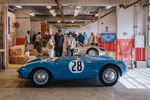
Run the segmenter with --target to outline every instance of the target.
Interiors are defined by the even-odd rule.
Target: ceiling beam
[[[76,21],[74,23],[70,22],[65,22],[65,24],[72,24],[70,25],[77,24],[81,24],[79,25],[83,24],[82,25],[86,23],[84,21],[80,22]],[[59,23],[56,21],[49,21],[46,23],[53,24],[61,24],[63,23]]]
[[[80,15],[76,17],[75,17],[72,15],[66,15],[65,17],[64,15],[64,20],[76,20],[89,21],[98,20],[98,18],[94,16],[88,15]],[[52,21],[61,20],[61,16],[58,16],[54,17],[50,15],[48,16],[36,16],[31,18],[31,21],[44,21],[42,20],[47,21]]]
[[[63,22],[65,22],[64,17],[64,10],[62,5],[61,0],[55,0],[56,3],[61,13],[61,15]]]
[[[108,5],[112,6],[116,6],[120,5],[121,1],[125,1],[123,0],[62,0],[62,4],[63,4],[62,6],[74,5],[77,6],[75,5],[84,6],[108,6]],[[56,5],[56,4],[55,0],[0,0],[0,3],[4,3],[12,5],[16,4],[29,5],[45,5],[43,4],[48,5]],[[136,1],[134,0],[128,0],[131,2]]]

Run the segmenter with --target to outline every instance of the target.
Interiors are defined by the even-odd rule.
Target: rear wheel
[[[99,76],[100,81],[106,86],[112,86],[116,84],[118,80],[120,75],[119,72],[118,68],[116,68],[116,67],[112,65],[109,65],[105,67],[100,71]]]
[[[50,73],[45,69],[43,68],[39,68],[35,70],[31,73],[31,78],[30,76],[32,84],[37,87],[43,87],[47,86],[51,78],[51,77]]]
[[[92,48],[88,50],[87,53],[89,56],[98,56],[99,55],[98,51],[94,48]]]

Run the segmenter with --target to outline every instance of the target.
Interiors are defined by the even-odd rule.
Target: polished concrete
[[[16,69],[6,69],[8,70],[0,71],[0,100],[150,100],[150,69],[139,69],[131,70],[129,71],[127,76],[123,78],[120,78],[119,82],[114,86],[112,87],[106,87],[102,86],[98,80],[94,81],[91,80],[87,81],[54,81],[46,88],[35,88],[31,85],[30,81],[18,79],[17,76]]]

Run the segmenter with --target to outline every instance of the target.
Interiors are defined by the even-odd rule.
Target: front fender
[[[54,71],[54,66],[53,62],[43,62],[39,61],[41,62],[35,62],[27,64],[23,66],[19,69],[18,68],[19,77],[24,79],[28,79],[30,74],[33,69],[34,71],[34,69],[42,67],[50,71],[52,75],[53,73],[55,70]]]

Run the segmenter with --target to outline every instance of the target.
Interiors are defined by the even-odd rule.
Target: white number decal
[[[81,73],[84,69],[84,63],[82,61],[78,60],[73,60],[75,61],[71,61],[69,64],[69,70],[73,73]]]

